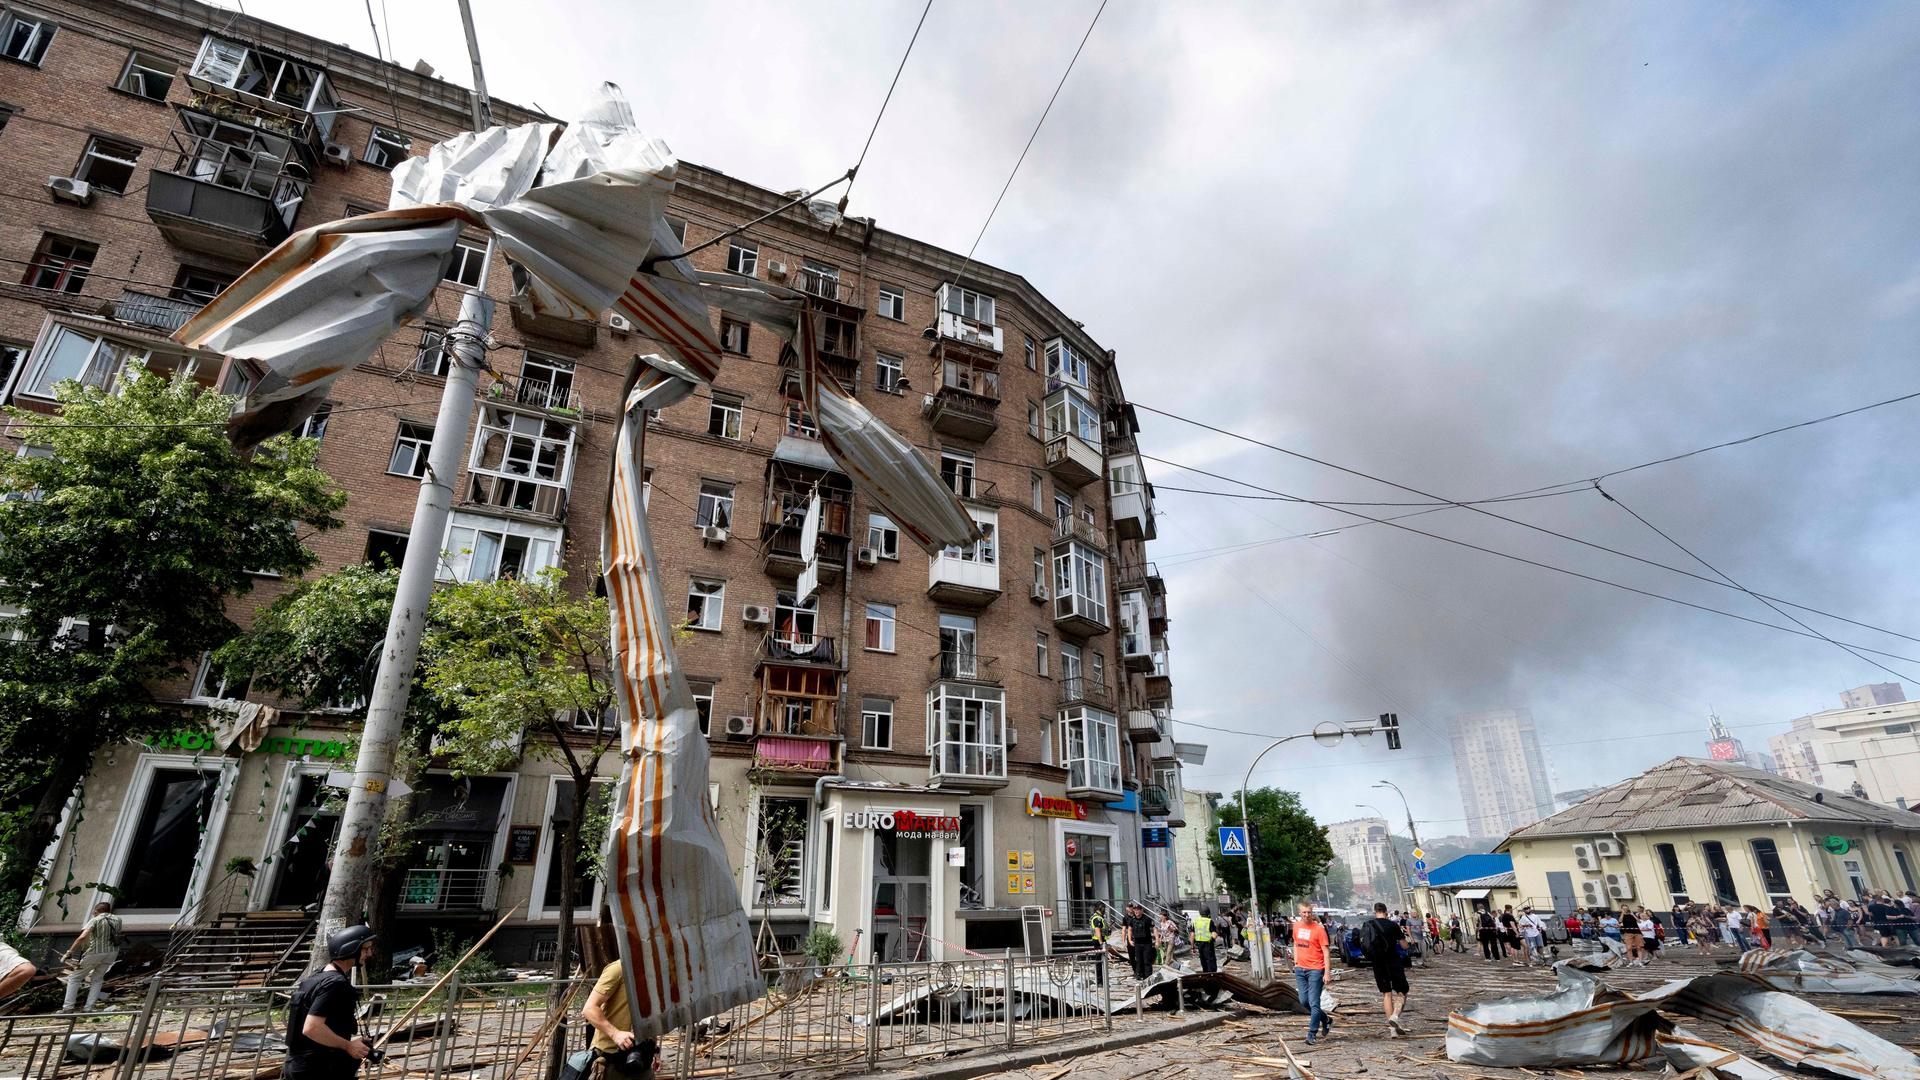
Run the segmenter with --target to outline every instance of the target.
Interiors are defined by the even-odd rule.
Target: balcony
[[[1128,713],[1127,732],[1130,740],[1137,743],[1155,743],[1160,741],[1164,733],[1154,713],[1149,710],[1133,710]]]
[[[846,493],[837,489],[821,488],[821,513],[814,552],[803,551],[804,525],[812,495],[811,491],[785,490],[770,486],[763,510],[761,540],[763,571],[777,580],[796,580],[804,570],[809,559],[817,557],[820,582],[830,584],[841,579],[849,547],[850,500]]]
[[[572,388],[570,379],[563,381],[530,380],[523,377],[514,388],[513,399],[516,403],[545,411],[571,416],[578,416],[582,410],[579,394]]]
[[[941,382],[926,399],[923,411],[936,431],[969,441],[982,442],[989,438],[997,428],[996,412],[1000,397],[998,372],[993,367],[945,356],[942,349],[939,363]]]
[[[1108,471],[1110,507],[1116,533],[1124,540],[1153,540],[1157,533],[1154,517],[1153,490],[1145,475],[1138,454],[1116,454],[1109,460]]]
[[[1111,712],[1091,704],[1082,703],[1063,706],[1059,714],[1064,746],[1064,763],[1068,771],[1066,793],[1069,797],[1103,801],[1118,799],[1123,793],[1120,744],[1117,719]]]
[[[1060,679],[1060,707],[1065,707],[1082,704],[1090,705],[1105,710],[1111,710],[1113,703],[1112,691],[1106,682],[1086,676],[1068,676]]]
[[[200,310],[203,305],[174,298],[131,290],[123,290],[121,297],[114,307],[113,318],[119,321],[153,329],[168,335],[174,332]]]
[[[997,549],[997,512],[974,509],[969,512],[983,536],[968,547],[945,548],[930,559],[928,596],[939,602],[971,608],[980,608],[990,605],[1001,593]]]
[[[944,649],[930,656],[929,682],[954,681],[997,687],[1003,684],[996,670],[997,658],[978,654],[967,650],[952,650]]]
[[[515,327],[525,333],[585,348],[595,345],[599,329],[599,321],[594,313],[562,300],[554,307],[554,298],[544,297],[535,289],[530,273],[516,263],[508,262],[512,280],[509,309]]]
[[[1147,699],[1170,701],[1172,697],[1170,671],[1168,661],[1168,649],[1164,638],[1155,637],[1153,641],[1152,664],[1146,675],[1144,689]]]
[[[1102,459],[1100,450],[1077,436],[1069,434],[1057,434],[1046,443],[1046,458],[1049,471],[1057,481],[1076,491],[1100,478],[1102,469]]]
[[[976,322],[943,308],[939,311],[936,325],[939,338],[946,342],[951,342],[996,354],[1003,353],[1004,333],[1000,326]]]
[[[761,733],[755,737],[753,747],[753,769],[764,774],[789,775],[810,779],[840,772],[844,741],[837,735],[810,734]]]
[[[171,168],[154,167],[148,182],[147,211],[166,239],[180,247],[228,259],[256,261],[288,236],[309,182],[303,167],[262,148],[236,146],[207,135],[177,132],[172,135],[177,149]]]
[[[836,639],[830,637],[801,633],[786,633],[775,631],[764,636],[758,656],[757,665],[763,667],[768,665],[818,667],[834,668],[837,663]]]
[[[1167,817],[1173,806],[1172,792],[1166,787],[1158,784],[1150,784],[1142,787],[1139,793],[1140,811],[1143,816],[1158,818]]]
[[[859,363],[853,356],[823,350],[818,354],[822,372],[835,380],[847,394],[857,396]],[[784,395],[797,398],[799,393],[800,366],[797,353],[788,342],[783,344],[779,359],[780,366],[786,369],[783,375],[781,390]]]
[[[316,153],[329,136],[337,114],[342,111],[325,70],[241,41],[209,34],[188,70],[185,79],[194,91],[193,106],[218,114],[224,119],[274,131],[293,139]]]
[[[1146,672],[1152,668],[1151,639],[1148,630],[1148,606],[1145,588],[1138,586],[1130,587],[1122,585],[1119,595],[1119,652],[1123,666],[1130,672]]]
[[[1106,557],[1103,549],[1079,537],[1085,523],[1070,520],[1061,522],[1061,528],[1074,538],[1057,540],[1053,546],[1051,602],[1055,627],[1064,634],[1082,639],[1107,632],[1110,628],[1107,594]]]
[[[464,505],[509,511],[546,521],[563,521],[567,511],[575,432],[572,424],[499,406],[484,407],[471,449]]]
[[[1004,787],[1008,783],[1005,720],[1005,690],[974,680],[947,678],[936,681],[928,691],[927,706],[929,769],[930,782],[939,787],[973,791],[984,791]],[[954,654],[957,670],[965,670],[965,654]],[[979,658],[975,658],[974,671],[980,673]]]
[[[814,266],[802,266],[793,284],[805,295],[810,307],[834,317],[857,320],[863,316],[865,310],[859,299],[857,291],[852,285],[842,281],[837,270],[829,270]]]
[[[405,869],[398,911],[403,914],[418,914],[491,912],[495,909],[499,876],[494,869],[454,869],[426,867]]]

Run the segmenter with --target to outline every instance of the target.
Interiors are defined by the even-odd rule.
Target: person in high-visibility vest
[[[1210,973],[1217,970],[1214,936],[1212,922],[1213,909],[1210,905],[1193,919],[1189,929],[1189,941],[1198,953],[1202,967],[1202,971]]]
[[[1105,986],[1106,965],[1108,946],[1108,938],[1105,918],[1097,909],[1091,916],[1089,925],[1091,934],[1095,940],[1096,980],[1097,985]]]

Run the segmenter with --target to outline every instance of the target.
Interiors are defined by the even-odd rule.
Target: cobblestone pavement
[[[1303,1042],[1307,1019],[1247,1009],[1219,1028],[1017,1072],[1018,1080],[1267,1080],[1288,1075],[1285,1066],[1266,1063],[1284,1057],[1281,1041],[1316,1080],[1356,1077],[1469,1079],[1473,1077],[1589,1076],[1611,1080],[1647,1080],[1664,1075],[1664,1067],[1521,1070],[1454,1064],[1443,1059],[1446,1016],[1457,1004],[1551,991],[1556,983],[1551,968],[1524,969],[1509,962],[1489,963],[1475,953],[1450,954],[1409,972],[1412,991],[1402,1018],[1409,1037],[1391,1039],[1381,1016],[1379,998],[1367,969],[1341,969],[1332,986],[1339,1002],[1332,1036],[1310,1047]],[[1851,1017],[1879,1036],[1920,1051],[1920,997],[1815,995],[1810,1000],[1831,1011],[1867,1014]],[[1620,990],[1643,991],[1672,979],[1710,973],[1732,964],[1738,954],[1727,948],[1704,954],[1694,949],[1668,949],[1669,956],[1646,967],[1609,972],[1601,978]],[[1702,1021],[1682,1021],[1711,1041],[1761,1057],[1752,1045],[1718,1025]],[[1115,1019],[1116,1033],[1137,1023],[1130,1013]]]

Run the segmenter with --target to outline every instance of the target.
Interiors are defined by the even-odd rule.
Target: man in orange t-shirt
[[[1328,939],[1324,926],[1315,918],[1311,903],[1303,902],[1298,905],[1298,914],[1293,924],[1292,939],[1295,984],[1300,1001],[1309,1009],[1309,1030],[1305,1042],[1311,1046],[1322,1031],[1331,1032],[1331,1019],[1321,1009],[1322,993],[1328,970]]]

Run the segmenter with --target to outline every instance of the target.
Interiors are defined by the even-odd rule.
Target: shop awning
[[[1482,888],[1470,889],[1460,891],[1454,894],[1456,899],[1466,900],[1485,899],[1490,895],[1490,889]]]

